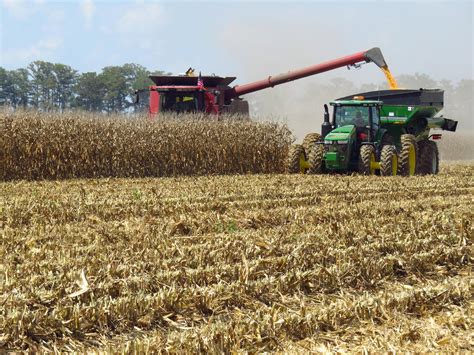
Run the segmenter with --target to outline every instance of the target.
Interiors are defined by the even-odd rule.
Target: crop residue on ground
[[[410,351],[455,351],[472,349],[472,255],[473,212],[472,201],[474,186],[472,165],[444,165],[440,175],[411,178],[394,177],[271,175],[127,179],[101,179],[31,182],[0,182],[0,348],[10,350],[70,350],[146,351],[223,352],[237,350],[256,352],[275,350],[286,351],[384,351],[388,349]]]

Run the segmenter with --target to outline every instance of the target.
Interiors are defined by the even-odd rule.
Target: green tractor
[[[385,90],[368,92],[338,99],[329,104],[334,108],[331,121],[328,106],[325,105],[324,121],[321,130],[321,134],[311,133],[306,136],[302,145],[292,145],[289,151],[287,171],[291,173],[304,173],[317,174],[329,172],[358,172],[365,175],[379,174],[384,176],[393,175],[437,174],[439,170],[439,155],[436,140],[441,138],[441,134],[430,134],[430,129],[439,129],[455,132],[458,122],[436,115],[443,107],[443,91],[436,89],[421,89],[419,90]]]

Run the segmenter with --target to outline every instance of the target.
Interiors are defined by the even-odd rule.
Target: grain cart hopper
[[[387,74],[388,70],[387,65],[379,48],[372,49],[293,71],[273,76],[254,82],[232,87],[228,86],[237,78],[231,77],[182,75],[149,76],[155,85],[136,92],[136,103],[142,107],[146,107],[151,117],[161,112],[201,112],[209,114],[216,118],[222,113],[239,113],[248,115],[249,111],[248,102],[240,98],[243,95],[335,69],[343,67],[358,66],[363,63],[373,62]]]
[[[325,113],[320,135],[312,133],[307,136],[305,145],[295,145],[290,148],[288,160],[288,170],[294,173],[298,172],[319,173],[335,171],[344,172],[356,171],[367,175],[377,173],[384,175],[392,175],[437,174],[439,166],[439,157],[437,145],[434,141],[441,138],[441,134],[431,134],[431,128],[455,132],[458,122],[436,115],[443,107],[443,90],[421,90],[384,90],[361,93],[341,98],[329,104],[334,108],[331,121],[328,106],[325,104]]]

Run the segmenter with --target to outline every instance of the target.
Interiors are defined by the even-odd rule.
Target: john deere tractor
[[[339,99],[330,103],[333,108],[332,120],[330,119],[329,108],[325,105],[324,121],[321,130],[321,134],[311,133],[306,136],[302,145],[294,145],[290,147],[287,168],[290,173],[307,173],[316,174],[330,172],[358,172],[365,175],[378,174],[386,176],[393,175],[437,174],[439,170],[439,154],[435,140],[440,139],[442,134],[431,134],[430,129],[439,129],[455,132],[457,125],[457,121],[435,116],[443,107],[443,91],[435,89],[431,90],[387,90],[367,92]]]

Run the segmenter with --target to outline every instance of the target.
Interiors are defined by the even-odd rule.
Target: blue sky
[[[97,71],[106,66],[132,62],[141,64],[150,69],[159,69],[174,72],[184,72],[190,65],[206,73],[238,76],[241,82],[334,58],[376,46],[380,46],[394,74],[423,72],[437,79],[459,80],[463,78],[473,78],[473,1],[431,2],[335,1],[331,2],[309,1],[302,2],[284,1],[214,1],[210,2],[156,1],[95,1],[1,0],[1,47],[0,66],[10,69],[24,67],[33,60],[44,60],[68,64],[81,72]],[[339,70],[322,77],[343,76],[357,82],[369,82],[382,79],[378,70],[373,67],[347,74]]]

